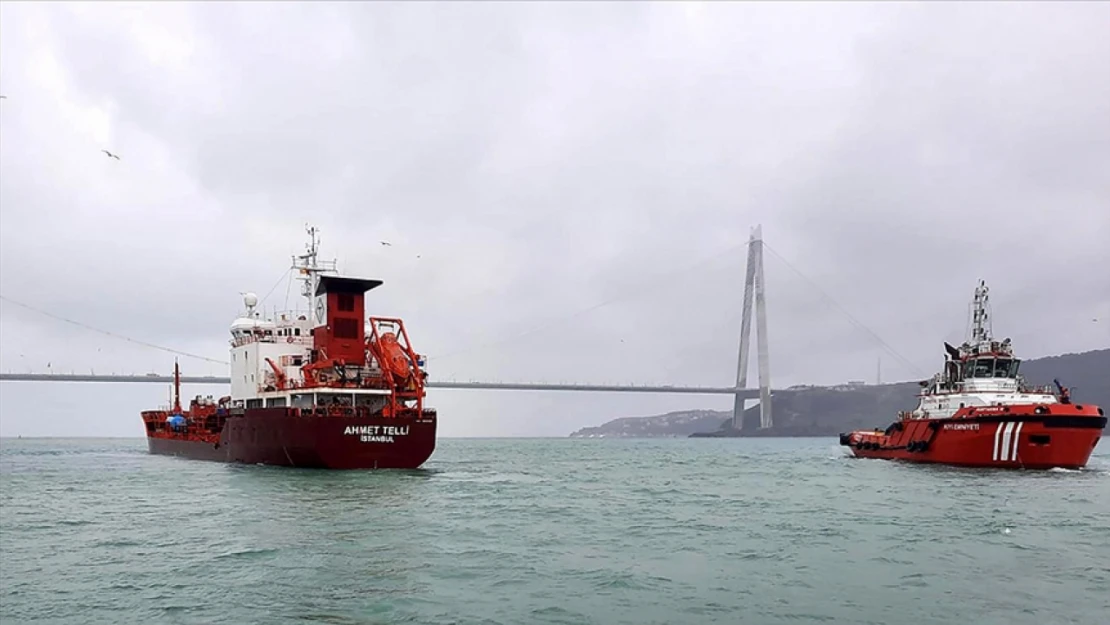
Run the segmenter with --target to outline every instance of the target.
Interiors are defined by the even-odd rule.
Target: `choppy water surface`
[[[0,445],[0,622],[5,623],[594,623],[681,623],[1086,624],[1105,625],[1110,603],[1110,441],[1104,439],[1089,471],[1079,472],[970,471],[845,458],[833,439],[727,440],[443,440],[426,469],[408,472],[332,472],[215,464],[147,455],[143,440],[5,440]]]

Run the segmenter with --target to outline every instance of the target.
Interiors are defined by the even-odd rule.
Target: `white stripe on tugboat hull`
[[[1019,436],[1024,423],[1025,422],[1019,422],[1014,429],[1013,434],[1013,440],[1009,450],[1010,452],[1007,460],[1012,461],[1017,461],[1018,457],[1018,452]]]
[[[1001,454],[1000,460],[1004,462],[1009,460],[1011,438],[1015,423],[1011,422],[1005,423],[1000,446]]]
[[[1018,457],[1019,441],[1020,433],[1024,423],[1022,422],[1002,422],[996,430],[994,440],[992,455],[992,461],[1016,461]]]
[[[998,462],[998,457],[1000,450],[998,443],[1002,435],[1002,430],[1005,430],[1008,423],[999,423],[995,430],[995,447],[991,450],[990,459],[993,462]]]

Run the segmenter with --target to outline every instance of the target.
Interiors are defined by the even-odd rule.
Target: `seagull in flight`
[[[391,246],[391,243],[390,243],[386,241],[380,241],[381,245],[384,246]]]
[[[112,153],[105,149],[102,149],[102,153],[103,151],[108,157],[113,158],[120,160],[119,156]]]

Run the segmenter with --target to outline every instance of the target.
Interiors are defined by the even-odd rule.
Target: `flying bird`
[[[384,241],[380,241],[381,245],[386,246],[391,246],[391,243]]]
[[[102,149],[102,153],[103,151],[108,157],[113,158],[120,160],[120,157],[108,151],[109,150]]]

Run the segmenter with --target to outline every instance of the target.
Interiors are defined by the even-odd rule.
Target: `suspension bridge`
[[[759,429],[772,428],[774,424],[771,387],[763,254],[764,249],[761,226],[752,229],[748,240],[745,280],[735,386],[701,386],[610,384],[554,384],[519,382],[427,380],[426,387],[434,389],[458,389],[512,391],[694,394],[705,395],[728,395],[734,398],[732,424],[733,430],[742,430],[746,399],[757,399],[760,410]],[[106,375],[69,373],[27,373],[1,372],[0,381],[42,382],[137,383],[169,383],[173,381],[172,376],[153,374]],[[753,313],[755,318],[758,382],[758,387],[748,387],[749,356],[751,345]],[[223,385],[231,384],[228,376],[181,376],[181,383]],[[157,346],[134,341],[152,347]]]

